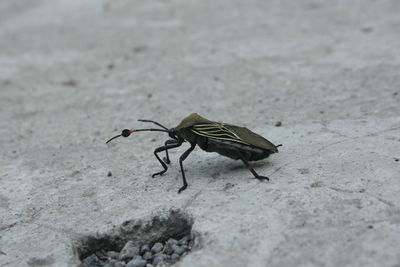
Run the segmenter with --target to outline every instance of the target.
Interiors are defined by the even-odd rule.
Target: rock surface
[[[273,0],[229,1],[185,1],[37,0],[2,0],[0,7],[0,266],[77,266],[79,262],[72,245],[75,237],[89,233],[104,232],[130,219],[148,219],[155,213],[166,213],[171,208],[183,208],[196,219],[192,229],[201,234],[202,249],[194,250],[179,262],[178,266],[395,266],[400,264],[398,245],[400,241],[400,52],[400,5],[398,0],[308,1]],[[283,143],[279,153],[253,165],[258,173],[270,177],[270,182],[259,182],[238,162],[196,149],[184,162],[189,187],[180,194],[176,194],[182,183],[178,158],[188,148],[187,144],[170,152],[171,165],[165,175],[152,179],[151,174],[162,169],[153,154],[154,148],[162,146],[168,138],[164,133],[140,133],[105,144],[106,140],[126,128],[149,127],[136,119],[152,119],[172,128],[193,111],[209,119],[245,126],[276,144]]]
[[[136,245],[131,241],[127,242],[121,251],[119,255],[119,260],[126,260],[130,258],[132,258],[140,253],[140,247]]]

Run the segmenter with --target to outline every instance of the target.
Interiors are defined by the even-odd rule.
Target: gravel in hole
[[[166,215],[154,216],[150,221],[128,221],[104,234],[93,234],[84,236],[77,240],[75,247],[75,251],[81,262],[81,266],[86,267],[152,267],[171,266],[180,260],[191,251],[193,247],[198,245],[195,241],[195,235],[191,230],[193,223],[193,218],[186,213],[179,210],[172,210]]]

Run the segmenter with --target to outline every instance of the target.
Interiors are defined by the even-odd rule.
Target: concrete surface
[[[195,221],[192,228],[202,234],[202,248],[186,256],[178,266],[400,266],[400,114],[400,2],[396,0],[306,1],[261,0],[235,1],[162,0],[158,1],[96,0],[2,0],[0,6],[0,266],[74,266],[78,262],[71,246],[75,237],[93,232],[104,232],[126,220],[145,219],[173,208],[180,208],[191,214]],[[149,175],[161,168],[152,153],[167,137],[161,133],[140,134],[105,145],[105,140],[127,127],[143,127],[138,118],[154,119],[172,127],[193,111],[209,119],[246,126],[275,143],[283,143],[280,153],[255,164],[258,173],[271,177],[271,182],[259,182],[238,162],[196,149],[185,162],[189,185],[187,190],[177,195],[182,180],[177,159],[187,146],[171,152],[172,166],[164,176],[153,179]],[[274,127],[277,121],[282,121],[282,127]]]

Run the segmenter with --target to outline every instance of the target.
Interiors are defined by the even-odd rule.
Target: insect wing
[[[222,123],[199,123],[201,124],[196,124],[192,126],[191,131],[199,135],[213,139],[220,140],[230,141],[242,144],[249,145],[251,145],[249,143],[245,141],[241,138],[232,130],[224,124]]]
[[[236,125],[225,124],[225,127],[229,129],[234,132],[239,138],[245,142],[249,143],[252,146],[268,150],[274,153],[278,152],[277,147],[269,141],[263,137],[259,135],[244,127],[234,126]]]

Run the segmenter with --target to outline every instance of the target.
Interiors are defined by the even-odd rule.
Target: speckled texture
[[[180,208],[191,214],[195,221],[192,229],[202,234],[203,248],[192,251],[178,266],[394,266],[400,264],[398,245],[400,241],[400,74],[400,2],[396,0],[306,1],[272,0],[229,1],[169,0],[158,1],[54,0],[1,0],[0,8],[0,266],[73,266],[77,260],[72,248],[74,238],[83,234],[97,232],[104,233],[128,220],[147,220],[172,208]],[[171,167],[164,176],[152,179],[150,174],[162,169],[153,155],[153,148],[162,145],[167,136],[160,133],[140,133],[105,145],[105,141],[125,128],[143,126],[137,119],[154,119],[172,128],[193,111],[209,119],[245,126],[276,144],[283,143],[279,153],[254,164],[256,171],[271,178],[270,182],[259,182],[238,162],[196,149],[184,163],[189,186],[182,194],[176,194],[182,182],[177,159],[187,146],[171,151]]]

